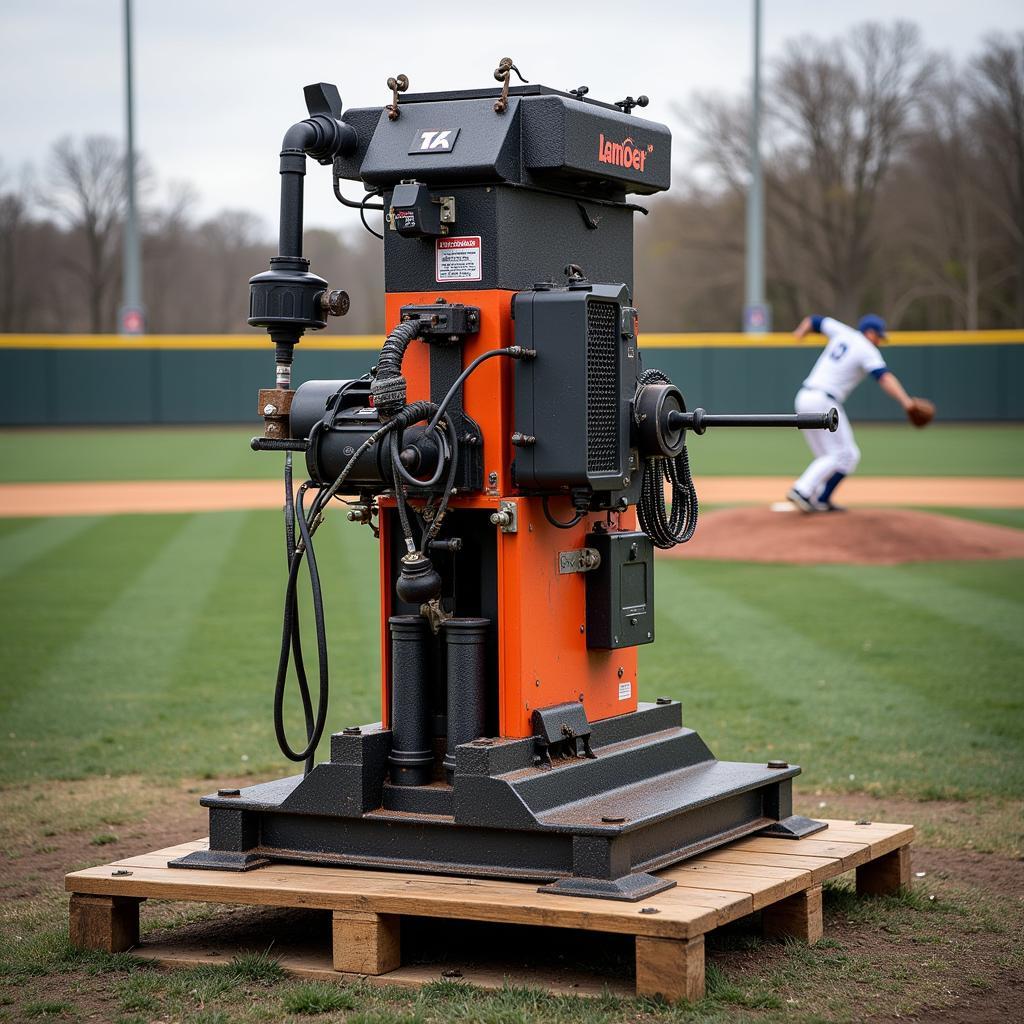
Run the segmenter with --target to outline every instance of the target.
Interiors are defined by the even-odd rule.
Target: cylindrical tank
[[[454,775],[456,747],[483,736],[485,726],[485,672],[487,631],[491,621],[485,618],[465,617],[448,619],[441,624],[446,645],[447,711],[447,748],[444,764],[447,779],[450,783]]]
[[[389,756],[391,783],[400,786],[419,786],[431,782],[433,764],[427,704],[428,689],[429,635],[427,622],[420,615],[397,615],[389,618],[391,641],[391,714],[392,748]]]

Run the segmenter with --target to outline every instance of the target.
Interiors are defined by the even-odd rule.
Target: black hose
[[[422,321],[410,320],[399,323],[386,338],[379,355],[376,374],[371,384],[371,391],[378,414],[383,419],[387,419],[399,413],[406,405],[407,382],[402,373],[402,363],[407,346],[421,333],[424,325]]]
[[[667,549],[690,540],[696,529],[698,518],[698,500],[690,469],[685,442],[679,454],[673,458],[653,457],[645,460],[640,500],[637,509],[640,527],[658,548]],[[653,383],[672,383],[661,371],[650,369],[641,374],[638,382],[640,387]],[[666,506],[664,488],[665,481],[671,486],[671,513]]]
[[[550,511],[548,503],[548,496],[542,497],[542,508],[544,516],[551,525],[559,529],[570,529],[579,523],[583,519],[585,512],[577,510],[575,517],[571,520],[567,522],[563,522],[556,519]]]

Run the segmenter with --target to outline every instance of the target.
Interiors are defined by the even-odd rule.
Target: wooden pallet
[[[166,868],[168,860],[205,846],[205,839],[66,875],[66,888],[70,893],[70,934],[75,946],[112,952],[132,949],[141,957],[172,965],[225,961],[231,950],[205,948],[202,952],[139,942],[139,905],[145,898],[325,910],[333,913],[333,948],[281,956],[282,966],[304,976],[359,976],[384,983],[417,986],[446,975],[491,987],[509,981],[583,993],[620,988],[600,977],[569,980],[544,971],[539,975],[492,967],[455,969],[452,965],[402,966],[400,924],[402,916],[576,929],[635,937],[635,994],[694,1000],[704,995],[704,936],[713,929],[760,910],[765,934],[816,942],[822,935],[822,882],[854,869],[859,894],[891,894],[910,884],[909,846],[915,830],[910,825],[830,821],[828,830],[806,839],[746,838],[662,871],[678,885],[636,904],[543,894],[527,883],[297,865],[274,865],[246,873]]]

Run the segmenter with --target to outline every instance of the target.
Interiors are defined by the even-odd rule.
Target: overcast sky
[[[135,0],[137,143],[162,182],[187,179],[200,191],[202,215],[227,207],[253,209],[273,226],[277,207],[276,157],[284,128],[305,115],[301,87],[314,80],[336,82],[347,107],[387,102],[386,77],[404,71],[414,91],[490,86],[498,58],[509,54],[530,81],[561,88],[587,84],[593,97],[611,101],[645,92],[652,102],[643,115],[678,128],[671,106],[698,91],[740,92],[748,86],[751,42],[751,0],[520,2],[515,0],[350,2],[313,0]],[[121,0],[0,0],[0,165],[9,172],[30,161],[41,171],[48,146],[62,134],[122,134]],[[1017,0],[765,0],[765,54],[769,62],[785,40],[804,35],[830,41],[859,21],[904,18],[920,24],[928,48],[966,57],[985,34],[1024,29],[1024,4]],[[307,225],[348,226],[353,216],[331,198],[329,171],[313,165],[307,178]],[[677,170],[688,155],[678,144],[674,154]]]

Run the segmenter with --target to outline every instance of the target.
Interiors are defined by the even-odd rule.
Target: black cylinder
[[[391,637],[391,715],[392,749],[389,756],[391,781],[393,785],[408,786],[426,785],[431,781],[433,763],[427,706],[429,653],[428,649],[429,635],[427,622],[419,615],[397,615],[389,618]]]
[[[481,737],[485,728],[485,672],[487,631],[491,621],[485,618],[450,618],[442,623],[446,645],[447,703],[447,748],[444,764],[447,779],[451,783],[455,770],[455,758],[457,746]]]

